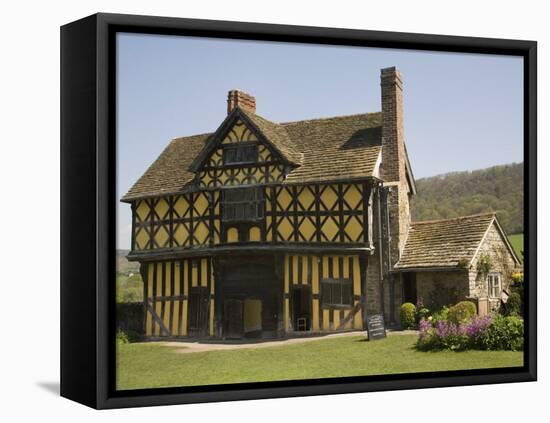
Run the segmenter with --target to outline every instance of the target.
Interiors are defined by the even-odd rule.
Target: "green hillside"
[[[413,220],[427,220],[442,219],[487,212],[496,211],[500,222],[507,234],[514,234],[523,233],[523,180],[523,163],[517,163],[479,170],[460,172],[455,172],[417,180],[417,195],[412,198],[412,214]]]
[[[518,257],[521,261],[523,261],[523,257],[522,253],[524,250],[524,234],[513,234],[508,236],[508,238],[512,246]]]

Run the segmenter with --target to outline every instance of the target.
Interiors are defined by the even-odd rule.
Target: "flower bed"
[[[472,316],[467,322],[458,324],[448,320],[437,320],[433,322],[423,318],[419,323],[419,337],[417,343],[417,348],[424,351],[445,349],[458,351],[470,349],[491,350],[522,350],[524,339],[523,320],[516,316],[505,317],[498,315],[481,316]]]

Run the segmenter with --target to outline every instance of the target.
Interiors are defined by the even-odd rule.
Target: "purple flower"
[[[419,336],[420,340],[423,340],[429,334],[429,330],[433,328],[432,327],[431,323],[427,320],[423,319],[421,319],[419,323]]]
[[[491,323],[492,319],[490,315],[487,315],[482,317],[474,316],[469,323],[465,325],[465,333],[470,337],[475,339],[479,337],[484,334]]]

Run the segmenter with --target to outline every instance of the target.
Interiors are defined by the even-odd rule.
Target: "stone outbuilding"
[[[501,301],[506,300],[511,282],[512,272],[521,265],[494,212],[450,219],[419,222],[411,222],[405,245],[400,258],[394,269],[401,273],[403,281],[404,301],[415,303],[419,301],[426,305],[444,305],[453,304],[460,300],[469,299],[476,303],[480,314],[484,314],[499,308]]]

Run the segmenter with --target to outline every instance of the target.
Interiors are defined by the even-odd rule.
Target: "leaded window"
[[[256,221],[264,218],[264,193],[262,187],[248,187],[244,188],[234,188],[222,190],[222,201],[221,205],[222,221],[228,222],[243,221]]]
[[[352,297],[352,283],[351,279],[335,278],[325,278],[321,280],[322,300],[323,306],[348,306],[352,305],[353,298]]]
[[[223,164],[237,164],[256,163],[258,160],[258,147],[256,143],[252,145],[237,145],[225,146],[223,149]]]

